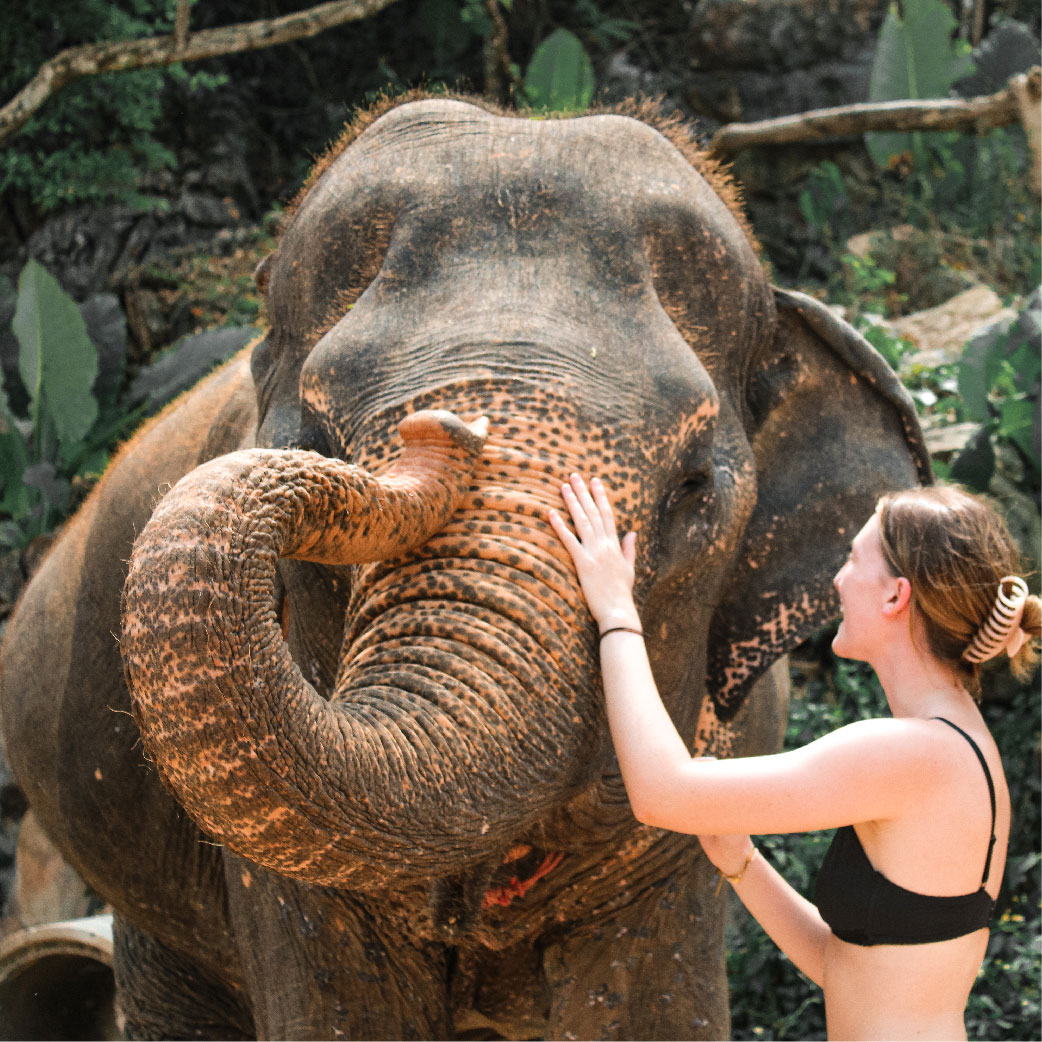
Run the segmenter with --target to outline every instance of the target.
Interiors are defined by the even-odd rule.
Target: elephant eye
[[[697,505],[698,501],[706,502],[712,494],[713,486],[713,470],[709,465],[687,474],[682,480],[668,495],[665,502],[665,508],[667,512],[682,508],[687,509]]]

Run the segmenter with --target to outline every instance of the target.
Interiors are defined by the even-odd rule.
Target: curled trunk
[[[400,426],[406,449],[386,475],[378,478],[354,466],[302,451],[247,450],[213,460],[189,474],[166,495],[136,542],[124,594],[123,657],[136,715],[147,753],[176,797],[207,832],[233,849],[282,873],[341,886],[366,878],[366,865],[393,859],[392,871],[451,867],[467,835],[440,843],[401,792],[423,775],[448,810],[452,796],[437,790],[439,771],[424,763],[430,751],[409,739],[396,706],[374,694],[349,706],[329,704],[302,676],[281,636],[274,595],[278,556],[339,564],[380,560],[420,546],[447,522],[466,490],[485,437],[484,420],[467,427],[450,414],[417,413]],[[476,844],[493,825],[477,812],[461,824]]]

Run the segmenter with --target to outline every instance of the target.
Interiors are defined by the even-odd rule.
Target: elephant
[[[537,118],[456,93],[381,100],[350,123],[288,208],[277,246],[256,270],[269,328],[261,338],[144,426],[121,450],[39,567],[10,621],[2,650],[2,720],[10,762],[36,816],[73,867],[113,907],[118,1011],[128,1038],[723,1038],[730,1032],[723,935],[726,903],[695,837],[644,827],[631,816],[602,707],[595,630],[570,563],[546,518],[570,472],[605,477],[622,527],[638,532],[636,595],[661,696],[693,753],[753,756],[778,749],[787,693],[786,654],[837,614],[831,577],[881,492],[932,480],[913,403],[885,362],[853,328],[812,296],[773,287],[729,175],[701,151],[687,126],[642,102],[565,118]]]

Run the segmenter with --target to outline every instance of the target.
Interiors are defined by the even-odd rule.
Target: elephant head
[[[746,750],[735,714],[756,677],[835,613],[830,577],[880,491],[930,479],[912,404],[892,373],[859,335],[811,298],[771,288],[725,179],[671,126],[614,113],[564,120],[519,119],[450,97],[398,104],[350,129],[319,166],[291,212],[277,251],[259,268],[271,329],[251,356],[259,414],[255,447],[203,464],[168,494],[137,541],[125,592],[124,659],[145,748],[173,793],[208,833],[248,859],[310,883],[358,889],[427,885],[441,937],[473,927],[481,917],[524,916],[524,895],[537,879],[578,882],[598,858],[652,842],[625,805],[602,708],[594,631],[568,558],[545,519],[570,471],[605,476],[622,525],[639,531],[637,592],[664,701],[695,748],[720,755]]]

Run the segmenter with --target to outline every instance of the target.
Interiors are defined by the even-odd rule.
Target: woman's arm
[[[601,656],[607,715],[620,767],[635,817],[645,824],[686,833],[779,833],[818,830],[897,817],[929,786],[934,768],[942,779],[946,760],[937,736],[923,720],[872,719],[848,725],[801,748],[780,754],[719,760],[692,757],[673,724],[657,692],[642,638],[622,632],[602,640]]]
[[[699,838],[710,860],[726,875],[739,898],[769,936],[797,967],[816,984],[823,986],[825,951],[831,931],[814,904],[803,897],[767,862],[747,837],[717,836],[704,836]],[[745,839],[735,850],[734,840]]]
[[[930,783],[933,769],[943,778],[946,750],[927,722],[919,720],[871,720],[849,725],[801,749],[776,755],[716,761],[692,758],[659,697],[641,635],[622,630],[606,634],[601,641],[601,662],[608,719],[622,774],[635,816],[644,823],[676,831],[709,834],[807,831],[895,817]],[[559,514],[551,512],[551,523],[573,558],[585,597],[602,633],[617,626],[640,627],[632,596],[635,541],[632,533],[620,544],[605,489],[595,478],[591,490],[575,475],[561,490],[576,529],[573,534]]]

